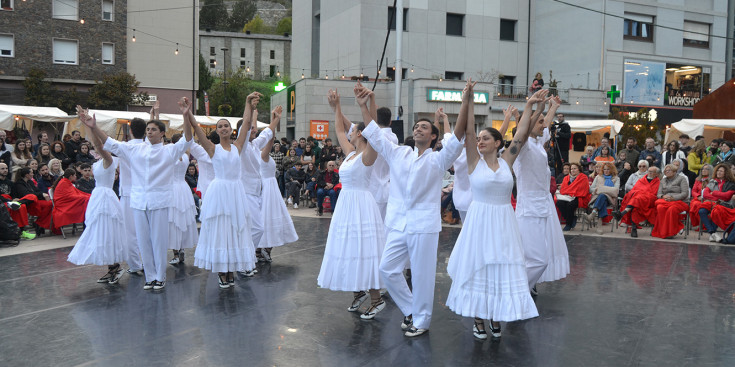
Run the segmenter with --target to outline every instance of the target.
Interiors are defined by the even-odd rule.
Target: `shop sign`
[[[692,107],[701,100],[700,98],[694,97],[685,97],[679,96],[673,95],[675,96],[668,96],[668,105],[671,106]]]
[[[329,121],[319,120],[310,120],[310,134],[314,139],[321,140],[328,138],[329,134]]]
[[[429,88],[427,91],[427,101],[434,102],[451,102],[462,103],[462,90],[456,90],[434,89]],[[474,104],[487,104],[489,100],[489,93],[485,92],[474,92]]]

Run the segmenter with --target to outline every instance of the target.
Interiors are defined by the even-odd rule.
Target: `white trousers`
[[[547,267],[551,258],[551,251],[548,237],[545,232],[546,226],[546,218],[522,216],[518,216],[517,219],[521,235],[522,242],[526,263],[526,267],[529,284],[529,288],[533,288],[539,280]]]
[[[392,229],[388,233],[382,260],[380,266],[380,275],[390,295],[405,316],[413,315],[413,323],[416,328],[428,329],[431,321],[433,306],[437,259],[437,250],[439,233],[408,233]],[[410,259],[412,278],[412,292],[409,288],[402,272]]]
[[[155,280],[162,281],[166,280],[168,237],[168,208],[160,208],[162,209],[144,210],[133,209],[137,239],[140,248],[143,265],[145,272],[146,282],[151,282]]]
[[[257,195],[246,194],[247,210],[249,214],[250,220],[250,229],[254,246],[257,248],[263,234],[264,225],[263,220],[261,209],[261,197]]]
[[[125,241],[127,249],[128,257],[126,261],[130,269],[135,270],[140,270],[144,268],[141,260],[140,251],[136,237],[135,222],[132,208],[130,206],[130,196],[122,196],[120,200],[123,212],[125,231],[126,237]]]

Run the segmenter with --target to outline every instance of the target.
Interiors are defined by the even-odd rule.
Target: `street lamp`
[[[224,74],[223,72],[224,78],[223,82],[224,90],[224,103],[228,105],[227,88],[228,83],[227,80],[227,70],[228,72],[227,65],[227,58],[226,53],[230,50],[226,47],[220,48],[223,52],[224,61],[223,65],[224,69]]]

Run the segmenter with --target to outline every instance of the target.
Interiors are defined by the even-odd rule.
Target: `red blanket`
[[[624,209],[628,206],[633,206],[634,208],[631,215],[624,216],[621,222],[631,225],[630,218],[632,215],[633,223],[639,224],[646,220],[650,223],[655,223],[656,217],[655,203],[657,199],[657,195],[660,182],[658,177],[649,182],[646,177],[641,177],[636,183],[631,191],[626,194],[620,207]]]
[[[679,215],[683,212],[688,211],[688,205],[682,201],[667,201],[663,199],[658,199],[655,203],[657,213],[656,218],[652,232],[652,237],[665,238],[674,236],[685,227],[682,221],[686,217]]]
[[[75,188],[71,182],[67,178],[62,178],[57,185],[54,191],[54,204],[53,217],[54,227],[58,228],[70,224],[84,222],[86,209],[90,195]]]
[[[570,176],[568,175],[563,179],[560,190],[559,189],[560,194],[567,195],[578,198],[578,207],[586,208],[588,205],[591,198],[591,195],[589,191],[589,184],[588,177],[584,174],[580,173],[570,185],[569,180]]]
[[[731,224],[735,221],[735,209],[730,209],[721,205],[715,205],[711,211],[710,218],[718,227],[724,230]]]

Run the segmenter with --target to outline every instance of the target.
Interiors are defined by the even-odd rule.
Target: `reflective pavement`
[[[735,366],[735,248],[577,236],[568,238],[572,274],[562,281],[539,284],[536,301],[541,317],[504,325],[501,340],[476,341],[471,334],[472,321],[452,313],[443,305],[451,283],[445,267],[459,229],[447,228],[441,233],[434,313],[430,332],[413,340],[403,336],[399,326],[403,316],[388,297],[388,306],[371,321],[360,320],[359,314],[346,312],[352,294],[318,289],[316,283],[329,224],[329,219],[293,218],[301,241],[273,251],[273,263],[259,266],[260,273],[253,278],[238,278],[235,289],[219,290],[215,275],[192,266],[193,250],[188,251],[185,265],[169,266],[167,287],[161,292],[143,291],[144,277],[126,274],[118,285],[100,285],[95,282],[107,269],[99,266],[75,266],[65,261],[71,247],[0,258],[0,366],[425,366],[473,366],[488,365],[527,366]]]

